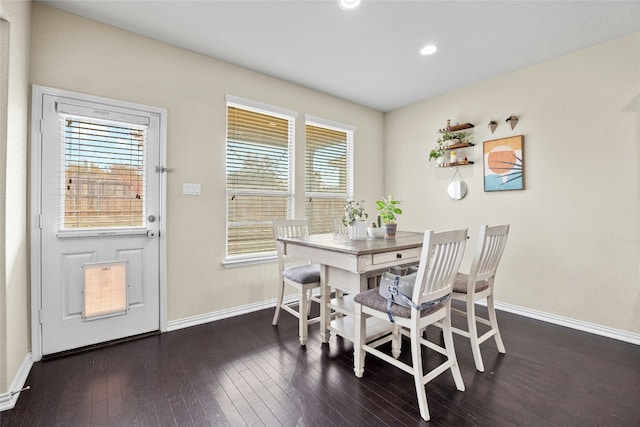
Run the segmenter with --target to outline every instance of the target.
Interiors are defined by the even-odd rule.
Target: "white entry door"
[[[43,91],[39,104],[40,124],[40,218],[40,312],[42,355],[46,355],[152,331],[160,330],[160,241],[159,237],[161,214],[160,114],[101,99],[50,94]]]

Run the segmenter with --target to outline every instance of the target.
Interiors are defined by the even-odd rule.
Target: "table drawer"
[[[421,248],[414,248],[410,249],[396,251],[373,254],[372,261],[373,265],[386,264],[397,262],[419,261],[420,256],[421,252]]]

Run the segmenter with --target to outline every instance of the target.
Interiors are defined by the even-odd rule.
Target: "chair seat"
[[[387,299],[381,296],[377,288],[357,294],[354,298],[354,301],[372,309],[383,312],[387,312]],[[397,316],[405,318],[411,318],[411,308],[399,305],[400,304],[391,304],[391,313],[393,316]],[[444,302],[429,308],[421,311],[421,317],[424,317],[436,311],[444,306]]]
[[[302,284],[308,284],[318,282],[320,282],[320,267],[317,265],[301,265],[288,268],[283,272],[283,276],[287,279],[294,282]]]
[[[464,273],[457,273],[455,279],[453,288],[453,292],[467,294],[468,292],[468,275]],[[476,286],[475,293],[480,292],[487,289],[490,286],[486,280],[476,282],[475,288]]]

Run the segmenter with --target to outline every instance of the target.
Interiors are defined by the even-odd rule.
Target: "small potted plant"
[[[444,155],[445,149],[444,145],[438,143],[435,148],[430,151],[429,156],[429,161],[436,160],[436,161],[439,165],[443,163],[444,161]]]
[[[459,133],[455,134],[457,141],[452,143],[472,143],[474,139],[474,136],[469,132],[457,132]]]
[[[371,222],[371,226],[367,227],[367,231],[370,237],[375,238],[380,238],[384,237],[385,233],[385,231],[383,227],[382,228],[381,216],[377,215],[376,221]]]
[[[344,210],[344,214],[342,220],[343,224],[347,226],[350,239],[366,239],[367,229],[365,220],[369,217],[368,216],[363,205],[364,201],[360,201],[348,200],[345,205]]]
[[[443,133],[436,143],[436,146],[429,152],[429,161],[436,159],[438,165],[442,165],[444,162],[444,154],[448,146],[455,144],[467,143],[471,143],[475,137],[469,132],[448,132],[443,132]]]
[[[437,164],[441,166],[444,162],[444,154],[446,150],[447,145],[451,143],[450,141],[454,140],[454,134],[450,132],[444,132],[441,137],[437,139],[436,146],[429,152],[429,161],[436,160]]]
[[[401,201],[395,200],[391,194],[387,197],[384,197],[380,200],[376,201],[376,207],[378,211],[385,228],[385,237],[390,238],[395,237],[396,231],[397,230],[396,215],[401,215],[402,211],[399,207]]]

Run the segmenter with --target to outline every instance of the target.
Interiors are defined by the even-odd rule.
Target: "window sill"
[[[231,258],[227,259],[222,263],[223,267],[228,268],[234,268],[266,263],[277,262],[278,259],[276,254],[271,254],[271,255],[244,257]]]

